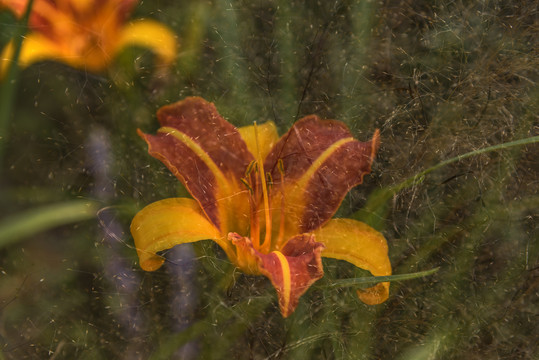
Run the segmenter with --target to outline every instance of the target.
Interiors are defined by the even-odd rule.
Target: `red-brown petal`
[[[281,174],[278,168],[278,160],[282,159],[285,187],[292,194],[284,194],[294,201],[288,202],[290,206],[285,210],[289,219],[298,218],[296,232],[300,233],[309,232],[318,228],[332,217],[346,194],[352,187],[361,183],[364,175],[371,171],[371,164],[379,144],[379,134],[377,130],[370,142],[360,142],[354,139],[345,124],[339,121],[331,120],[320,120],[316,115],[311,115],[300,120],[282,137],[268,156],[265,162],[266,171],[271,171],[275,189],[280,190]],[[302,202],[302,206],[296,206],[298,202]]]
[[[213,105],[201,98],[191,97],[177,103],[163,107],[158,111],[157,115],[162,127],[157,135],[144,134],[139,130],[139,134],[148,144],[150,154],[164,163],[175,176],[184,184],[191,194],[198,202],[210,220],[216,227],[221,228],[226,221],[226,215],[239,209],[230,209],[229,205],[233,197],[241,196],[240,179],[244,174],[247,165],[254,159],[236,128],[221,117]],[[244,199],[235,203],[247,203],[246,193]]]
[[[248,238],[237,236],[232,238],[239,251],[250,254],[258,259],[259,269],[261,273],[270,279],[277,292],[279,300],[279,306],[283,317],[288,317],[296,308],[300,298],[314,282],[323,276],[323,269],[321,259],[321,255],[324,245],[315,241],[313,235],[303,234],[294,237],[289,240],[284,248],[280,251],[274,251],[268,254],[261,253],[252,247],[252,243]]]
[[[198,155],[186,145],[182,143],[172,136],[166,133],[159,133],[156,135],[145,134],[139,130],[139,135],[148,143],[148,153],[165,164],[169,169],[186,187],[194,198],[196,199],[206,215],[218,229],[221,227],[218,204],[218,189],[216,176]]]
[[[197,142],[225,174],[233,175],[236,180],[244,176],[245,169],[254,158],[248,150],[246,145],[237,128],[225,120],[218,112],[214,104],[199,97],[189,97],[181,101],[160,108],[157,113],[157,117],[162,127],[172,127],[184,133]]]

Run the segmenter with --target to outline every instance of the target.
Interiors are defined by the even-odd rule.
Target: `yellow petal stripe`
[[[158,132],[173,136],[192,150],[208,167],[212,173],[214,175],[218,185],[217,192],[218,190],[218,200],[227,200],[236,193],[236,188],[232,182],[228,180],[223,173],[209,155],[204,150],[201,146],[190,137],[184,133],[172,127],[161,127]],[[228,213],[226,209],[221,206],[219,208],[219,217],[221,221],[221,229],[224,233],[228,222],[228,217],[234,215]]]
[[[332,219],[321,228],[314,232],[316,241],[324,244],[325,248],[322,252],[322,257],[334,258],[347,261],[363,269],[370,271],[373,275],[378,276],[391,275],[391,265],[389,260],[387,243],[382,234],[366,224],[352,219]],[[358,295],[361,300],[368,304],[378,304],[383,302],[389,297],[389,281],[364,290],[358,290]]]
[[[283,314],[288,315],[288,309],[290,301],[291,289],[291,276],[290,267],[288,261],[282,253],[278,251],[271,252],[276,255],[281,265],[283,281],[282,286],[282,300],[280,305],[282,310]]]
[[[301,190],[305,189],[308,183],[316,172],[317,172],[324,162],[340,148],[340,147],[349,142],[356,141],[351,137],[349,138],[345,138],[335,142],[329,147],[317,158],[315,160],[309,168],[301,177],[298,181],[297,185]]]
[[[222,239],[218,230],[206,217],[195,200],[184,198],[170,198],[150,204],[137,213],[131,224],[131,229],[140,263],[141,268],[147,271],[153,271],[159,268],[165,260],[155,253],[171,248],[176,245],[207,239],[214,239],[228,253],[230,252],[229,245]]]
[[[223,173],[209,155],[205,152],[203,148],[187,135],[186,134],[171,127],[161,127],[158,132],[167,134],[175,137],[181,142],[190,148],[208,167],[216,178],[218,184],[227,190],[230,190],[226,187],[228,186],[229,182]]]
[[[275,124],[271,120],[261,125],[257,125],[258,143],[258,148],[263,161],[271,150],[273,146],[279,139],[279,138]],[[246,144],[249,151],[255,156],[257,155],[257,140],[255,134],[255,125],[250,125],[252,126],[248,126],[237,128]]]
[[[139,20],[128,24],[124,27],[120,36],[118,45],[118,49],[131,45],[144,47],[150,49],[156,54],[163,64],[170,64],[175,60],[177,47],[176,36],[165,26],[156,21],[148,20]]]
[[[304,174],[295,183],[286,183],[285,177],[284,193],[286,194],[286,206],[285,210],[286,216],[286,222],[284,230],[284,239],[286,240],[295,234],[301,232],[299,228],[304,216],[306,210],[305,195],[306,191],[313,191],[308,186],[314,175],[320,168],[328,158],[332,156],[337,150],[346,144],[355,140],[351,137],[339,140],[334,143],[318,156]],[[281,199],[274,199],[273,207],[278,207]],[[278,248],[283,244],[277,244]]]

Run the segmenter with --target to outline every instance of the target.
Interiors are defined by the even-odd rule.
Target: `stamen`
[[[250,197],[251,219],[251,238],[253,245],[256,249],[260,249],[260,224],[258,214],[258,200],[260,196],[259,189],[259,181],[258,176],[252,176],[251,174],[250,179],[254,179],[254,195]],[[253,169],[256,175],[258,171],[258,166],[256,160]]]
[[[258,218],[255,200],[254,199],[258,198],[257,184],[257,180],[255,176],[255,186],[253,190],[252,181],[253,177],[250,175],[253,171],[257,172],[258,168],[257,165],[256,160],[252,160],[249,164],[245,172],[245,178],[241,178],[240,181],[246,186],[249,191],[250,220],[250,238],[255,248],[258,248],[260,244],[260,231]]]
[[[256,160],[254,160],[250,162],[247,168],[245,174],[245,176],[247,179],[253,170],[254,168],[256,172]]]
[[[248,189],[251,196],[253,195],[253,189],[249,183],[245,178],[241,178],[240,180],[247,188]]]
[[[249,200],[250,206],[250,213],[251,221],[250,234],[250,238],[255,248],[258,249],[260,248],[260,228],[258,216],[256,208],[256,204],[252,197],[251,196]]]
[[[270,173],[268,171],[266,174],[266,180],[268,188],[268,190],[269,188],[270,190],[273,185],[273,179]]]
[[[266,224],[265,225],[265,236],[264,241],[260,249],[263,252],[268,253],[271,245],[271,232],[272,228],[271,223],[271,215],[269,205],[269,198],[267,189],[267,185],[265,177],[265,173],[263,163],[259,146],[257,126],[255,121],[254,126],[255,136],[255,140],[257,148],[257,162],[259,166],[260,176],[263,194],[264,207]]]
[[[280,178],[283,178],[284,174],[284,164],[282,159],[280,158],[279,158],[277,163],[278,169],[282,177]]]

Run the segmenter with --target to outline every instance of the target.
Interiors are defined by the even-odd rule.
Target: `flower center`
[[[250,238],[254,248],[261,252],[266,254],[273,250],[279,249],[283,246],[284,236],[284,193],[283,189],[284,183],[284,173],[282,160],[279,159],[277,166],[281,176],[280,186],[281,200],[277,209],[271,208],[275,201],[271,197],[277,194],[275,191],[271,191],[274,183],[270,172],[265,172],[264,165],[259,147],[257,127],[255,122],[254,130],[257,148],[256,160],[252,161],[247,168],[245,175],[241,180],[247,188],[249,192],[250,218]],[[279,229],[276,240],[272,244],[272,214],[274,210],[279,210],[280,215],[279,222]],[[262,238],[260,219],[263,219],[263,231],[264,235]]]

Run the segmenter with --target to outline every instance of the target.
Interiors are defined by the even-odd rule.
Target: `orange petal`
[[[268,254],[264,254],[257,251],[253,246],[249,238],[244,237],[231,233],[229,237],[238,249],[238,253],[242,252],[244,257],[253,257],[257,259],[260,272],[270,279],[278,294],[280,309],[283,317],[288,317],[296,308],[300,298],[314,282],[323,276],[323,269],[320,255],[323,248],[323,245],[314,241],[314,236],[305,234],[296,236],[289,240],[284,248],[280,251],[274,251]]]
[[[228,243],[222,239],[218,229],[208,220],[194,200],[183,198],[170,198],[150,204],[137,213],[132,222],[130,227],[139,259],[141,268],[147,271],[154,271],[161,266],[164,260],[157,252],[171,248],[175,245],[207,239],[214,239],[228,254],[232,253]]]
[[[309,232],[319,227],[332,217],[348,191],[354,186],[362,182],[363,176],[371,171],[371,165],[379,143],[379,134],[377,130],[370,142],[360,142],[354,139],[344,123],[333,120],[320,120],[317,116],[311,115],[300,120],[282,137],[268,156],[265,162],[265,169],[273,169],[272,176],[275,190],[279,190],[282,176],[276,165],[281,158],[284,178],[284,186],[286,207],[285,211],[288,224],[287,232],[300,233]]]
[[[10,9],[18,18],[22,17],[26,9],[28,2],[28,0],[0,0],[0,9],[5,8]]]
[[[383,235],[366,224],[352,219],[333,219],[321,228],[315,231],[314,234],[317,241],[325,245],[322,256],[342,260],[348,261],[356,266],[369,271],[376,276],[380,276],[391,275],[391,265],[389,260],[387,243]],[[358,296],[364,302],[370,305],[378,304],[383,302],[389,297],[389,282],[384,282],[370,288],[362,290],[358,290]]]
[[[169,28],[158,22],[150,20],[139,20],[128,24],[123,28],[117,45],[117,50],[127,46],[139,46],[147,48],[151,50],[155,53],[162,64],[167,65],[172,63],[176,59],[177,45],[176,36]]]
[[[35,33],[26,34],[24,41],[23,39],[21,50],[18,61],[20,66],[24,68],[36,62],[47,60],[57,60],[62,58],[63,56],[62,50],[53,41],[46,37]],[[13,61],[13,44],[11,41],[4,49],[0,57],[1,62],[0,67],[0,74],[5,73],[9,64]]]
[[[221,117],[213,104],[197,97],[191,97],[174,104],[162,107],[158,112],[157,116],[162,126],[157,135],[148,135],[139,131],[139,135],[148,142],[150,154],[163,162],[180,181],[182,181],[191,194],[198,202],[211,222],[224,233],[236,226],[235,231],[247,231],[247,224],[237,225],[238,222],[249,221],[236,214],[248,214],[249,205],[247,191],[240,182],[249,163],[254,159],[236,128]]]

